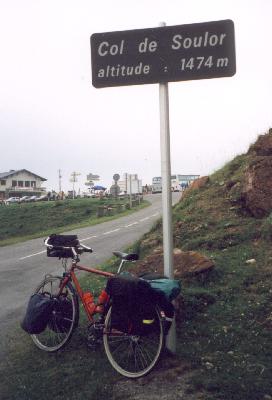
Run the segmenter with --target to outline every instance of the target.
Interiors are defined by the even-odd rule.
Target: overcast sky
[[[62,171],[62,185],[65,190],[71,189],[70,176],[73,171],[81,173],[77,187],[83,189],[87,174],[91,172],[101,176],[100,184],[111,185],[113,173],[137,173],[144,183],[151,183],[152,177],[160,175],[159,84],[95,89],[91,83],[90,35],[94,33],[157,27],[162,20],[168,25],[178,25],[229,19],[234,20],[235,30],[237,72],[234,77],[226,78],[169,83],[171,151],[172,173],[206,175],[216,170],[235,155],[245,151],[258,135],[267,131],[272,125],[271,103],[272,89],[272,35],[271,31],[272,1],[268,0],[134,0],[106,0],[102,2],[86,0],[0,0],[0,172],[24,168],[48,179],[47,189],[58,189],[58,169]]]

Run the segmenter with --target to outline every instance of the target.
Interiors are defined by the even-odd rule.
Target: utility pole
[[[132,208],[132,177],[130,173],[129,176],[129,183],[130,197],[130,208]]]
[[[76,181],[77,183],[77,176],[82,175],[79,173],[74,171],[74,172],[71,173],[70,183],[71,181],[73,184],[73,200],[75,196],[75,189],[74,191],[75,183]]]
[[[59,184],[59,193],[60,195],[62,191],[61,180],[62,178],[61,171],[59,168],[58,172]]]

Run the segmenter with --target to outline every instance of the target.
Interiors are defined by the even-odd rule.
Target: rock
[[[201,273],[206,272],[214,268],[215,264],[211,259],[195,251],[181,251],[181,253],[174,256],[175,276],[178,278],[187,275],[193,275]]]
[[[177,248],[173,250],[174,270],[174,276],[177,280],[185,276],[195,275],[209,271],[214,268],[215,264],[211,259],[205,256],[200,253],[193,251],[183,251]],[[131,271],[135,272],[138,275],[145,272],[157,272],[163,275],[164,269],[163,251],[162,247],[158,247],[152,251],[154,252],[147,256],[144,260],[139,262]]]
[[[163,251],[163,247],[161,246],[157,246],[159,247],[154,248],[153,253],[158,254],[162,253]]]
[[[203,176],[205,177],[201,177],[193,181],[191,185],[190,186],[189,190],[199,189],[206,186],[209,181],[209,177],[207,176]]]
[[[250,146],[247,156],[246,163],[243,168],[243,174],[232,178],[225,185],[230,202],[233,206],[237,205],[242,210],[256,218],[262,218],[268,216],[272,211],[272,129],[270,129],[268,133],[260,136],[254,144]]]
[[[201,188],[205,187],[209,181],[209,176],[206,176],[199,178],[193,181],[189,187],[185,190],[180,200],[181,202],[183,199],[183,198],[190,194],[193,190],[198,190]]]
[[[208,362],[206,362],[205,365],[205,367],[209,370],[214,368],[214,365],[212,363]]]
[[[174,248],[173,250],[173,254],[175,255],[182,254],[182,250],[178,248]]]
[[[246,259],[246,264],[250,264],[248,265],[252,264],[255,264],[256,263],[256,259],[248,259],[247,261]]]
[[[255,143],[252,145],[250,147],[247,154],[251,155],[264,156],[272,156],[272,129],[270,128],[268,133],[259,136]]]
[[[242,189],[241,186],[241,182],[237,181],[239,182],[237,182],[229,188],[227,188],[228,190],[228,192],[231,202],[232,203],[236,204],[235,203],[240,201],[241,199],[241,193]]]
[[[254,217],[258,218],[262,218],[269,215],[272,210],[272,156],[265,156],[261,157],[255,157],[254,159],[248,167],[245,173],[245,181],[244,186],[242,190],[242,197],[243,205]]]

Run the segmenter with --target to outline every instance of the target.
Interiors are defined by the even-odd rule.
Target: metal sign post
[[[174,276],[173,267],[173,240],[172,217],[172,207],[171,184],[170,138],[169,119],[169,108],[168,83],[163,83],[159,85],[160,115],[160,132],[161,154],[162,193],[162,204],[163,226],[163,243],[164,265],[164,273],[172,280]],[[174,320],[166,339],[166,346],[172,353],[176,353],[176,331],[175,322]]]
[[[160,134],[161,156],[162,191],[162,203],[163,225],[163,237],[164,259],[164,272],[169,278],[173,279],[173,245],[172,222],[172,209],[171,186],[171,167],[170,144],[169,108],[168,83],[159,83],[159,90],[160,114]]]
[[[162,204],[163,226],[163,243],[164,265],[164,274],[172,280],[174,276],[173,267],[173,240],[172,217],[172,206],[171,183],[171,166],[170,143],[169,105],[168,83],[160,83],[159,86],[160,120],[160,135],[161,157],[162,192]],[[169,350],[174,354],[176,351],[176,331],[175,324],[172,324],[171,328],[167,336],[166,345]],[[161,22],[160,26],[165,26],[165,23]]]

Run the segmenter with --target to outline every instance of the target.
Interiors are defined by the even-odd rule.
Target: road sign
[[[91,37],[92,75],[92,84],[97,88],[116,86],[191,80],[234,76],[236,69],[234,27],[233,21],[228,20],[210,22],[134,30],[99,33],[94,33]]]
[[[94,182],[90,180],[91,181],[86,182],[85,185],[90,187],[94,186]]]
[[[120,179],[120,175],[118,174],[114,174],[113,176],[113,180],[116,182]]]
[[[96,175],[91,173],[87,175],[87,181],[98,180],[100,180],[100,176],[98,175]]]

